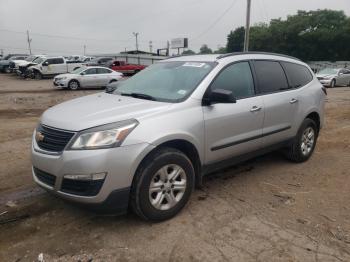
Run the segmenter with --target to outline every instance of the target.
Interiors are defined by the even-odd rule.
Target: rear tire
[[[131,191],[131,197],[130,202],[132,210],[143,219],[154,221],[161,221],[169,219],[178,214],[188,201],[194,187],[195,174],[193,166],[187,156],[177,149],[169,148],[162,148],[150,154],[141,164],[136,172]]]
[[[315,148],[318,136],[319,131],[316,124],[312,119],[306,118],[303,122],[299,129],[297,134],[294,139],[291,146],[287,149],[286,153],[286,157],[290,160],[294,162],[299,163],[307,161],[311,156]]]
[[[79,89],[80,87],[80,86],[79,82],[75,80],[71,80],[68,84],[68,87],[69,89],[74,91]]]

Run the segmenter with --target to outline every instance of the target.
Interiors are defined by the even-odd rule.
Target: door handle
[[[262,107],[254,106],[250,109],[250,112],[254,112],[259,111],[263,108]]]
[[[294,104],[294,103],[298,102],[298,99],[292,98],[289,102],[290,104]]]

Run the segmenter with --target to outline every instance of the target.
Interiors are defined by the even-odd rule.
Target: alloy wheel
[[[170,164],[164,166],[157,171],[152,178],[149,188],[149,201],[153,207],[159,210],[168,210],[175,206],[182,198],[186,190],[187,182],[187,177],[185,171],[178,165],[174,164]]]
[[[311,152],[313,148],[315,140],[315,132],[313,128],[311,127],[309,127],[304,130],[301,141],[301,149],[302,153],[304,156],[308,156]]]

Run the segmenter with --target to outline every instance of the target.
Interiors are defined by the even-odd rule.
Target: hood
[[[16,60],[12,61],[17,65],[15,66],[25,66],[31,63],[32,62],[29,62],[25,60]]]
[[[66,77],[69,78],[76,76],[78,75],[76,74],[66,73],[68,74],[61,74],[54,77],[54,79]]]
[[[316,77],[329,78],[331,78],[337,76],[337,74],[316,74]]]
[[[136,119],[160,112],[164,112],[164,109],[172,105],[168,103],[158,102],[104,93],[99,93],[71,100],[55,106],[44,112],[41,119],[42,124],[60,129],[75,131],[79,131],[85,129],[105,124],[131,119]]]

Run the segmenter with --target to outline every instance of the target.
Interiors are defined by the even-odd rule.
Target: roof
[[[283,60],[293,60],[302,61],[297,58],[282,54],[263,52],[257,52],[251,51],[253,52],[237,52],[225,54],[219,54],[197,55],[185,55],[181,56],[171,57],[165,60],[166,61],[184,61],[213,62],[218,61],[225,58],[233,57],[238,56],[236,57],[243,56],[249,56],[249,59],[263,58],[270,58],[271,60],[271,56],[275,57],[276,59],[279,58],[279,59],[283,58]]]

